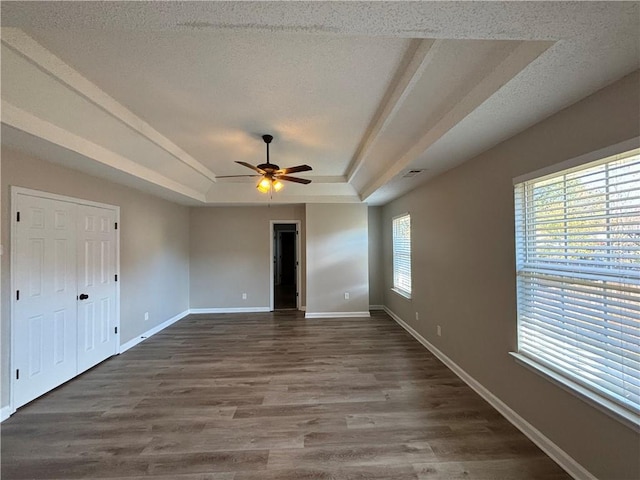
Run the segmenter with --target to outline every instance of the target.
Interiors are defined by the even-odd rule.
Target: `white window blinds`
[[[395,289],[409,297],[411,294],[411,232],[410,215],[407,214],[393,218],[393,284]]]
[[[636,413],[640,412],[640,149],[608,159],[515,185],[518,316],[518,340],[519,352],[564,376]]]

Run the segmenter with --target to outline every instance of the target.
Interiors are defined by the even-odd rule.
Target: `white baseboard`
[[[571,476],[578,480],[597,480],[597,478],[541,432],[523,418],[454,362],[446,355],[423,337],[408,324],[386,307],[383,307],[385,311],[403,328],[441,361],[469,386],[534,443]]]
[[[371,311],[385,310],[385,307],[382,305],[370,305],[369,308],[370,312]]]
[[[338,318],[342,317],[355,318],[363,318],[370,317],[369,311],[358,311],[354,312],[305,312],[305,318]]]
[[[269,312],[271,311],[269,307],[224,307],[220,308],[200,308],[190,309],[190,314],[211,314],[234,313],[250,313]]]
[[[129,341],[124,344],[120,345],[119,353],[122,353],[126,351],[159,332],[190,314],[190,310],[185,311],[154,327],[150,329],[142,335],[135,337]]]
[[[12,410],[10,405],[3,406],[5,407],[0,408],[0,422],[2,422],[9,418],[12,413]]]

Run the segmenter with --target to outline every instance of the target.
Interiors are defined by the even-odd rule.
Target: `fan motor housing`
[[[265,163],[257,165],[257,169],[258,168],[265,171],[266,172],[274,172],[280,169],[278,165],[269,163]]]

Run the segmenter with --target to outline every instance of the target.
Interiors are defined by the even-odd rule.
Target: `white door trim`
[[[120,207],[112,205],[46,192],[15,186],[10,186],[11,198],[11,246],[10,250],[11,272],[10,276],[11,294],[11,313],[10,317],[11,333],[9,364],[10,378],[10,415],[16,412],[14,398],[16,378],[14,374],[16,341],[15,336],[16,329],[15,324],[16,298],[14,293],[17,289],[16,284],[17,240],[17,195],[24,195],[66,202],[70,203],[97,207],[115,211],[116,222],[120,225]],[[119,335],[121,331],[120,322],[120,228],[116,229],[116,270],[118,277],[116,284],[115,315]],[[115,347],[114,355],[119,353],[119,340]]]
[[[274,228],[275,224],[296,224],[296,287],[297,292],[296,301],[296,309],[300,311],[301,299],[300,295],[301,289],[301,263],[300,259],[301,251],[300,228],[301,224],[301,220],[270,220],[269,249],[270,279],[270,311],[274,311],[274,261],[273,263],[274,247],[273,241],[274,235]]]
[[[115,205],[101,203],[83,199],[57,194],[16,186],[10,186],[13,200],[15,194],[21,194],[61,201],[82,205],[91,206],[113,210],[115,210],[119,216],[120,207]]]

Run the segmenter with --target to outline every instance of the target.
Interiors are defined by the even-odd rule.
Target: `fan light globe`
[[[274,180],[272,184],[274,189],[276,192],[280,191],[283,187],[283,182],[282,184],[278,179]]]
[[[262,178],[259,183],[258,182],[257,189],[262,193],[266,193],[270,191],[271,183],[268,178]]]

